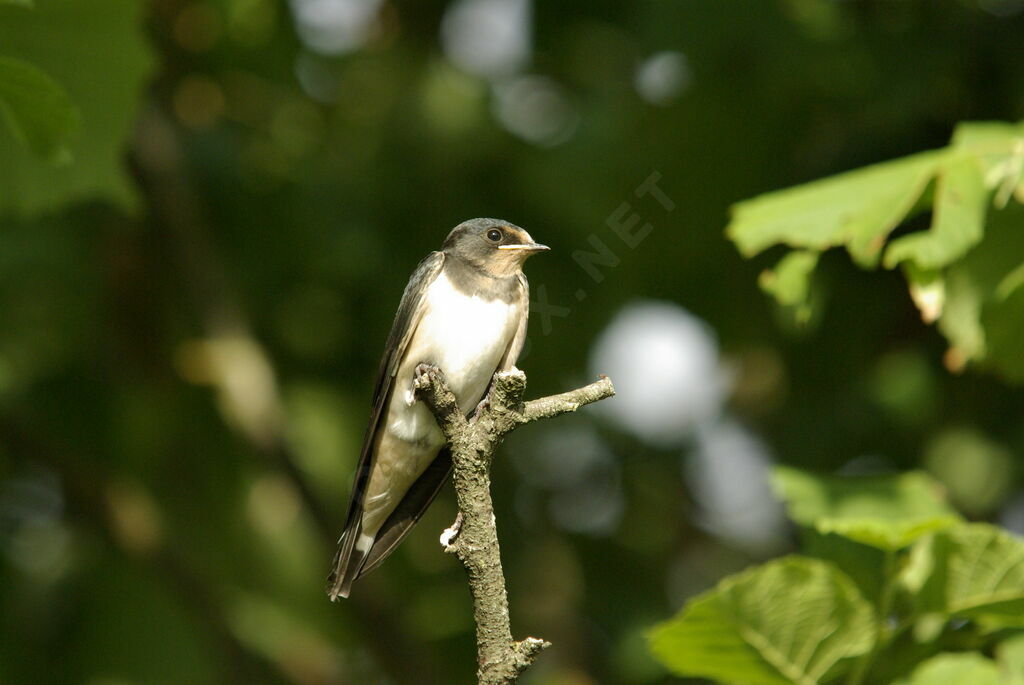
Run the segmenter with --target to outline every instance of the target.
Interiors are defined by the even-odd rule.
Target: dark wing
[[[432,252],[418,265],[406,287],[391,330],[381,362],[373,398],[371,416],[365,435],[353,485],[346,523],[334,560],[333,569],[328,579],[329,587],[328,592],[332,599],[347,596],[352,581],[358,576],[364,561],[363,555],[353,555],[354,544],[359,535],[364,494],[372,468],[372,453],[384,411],[390,398],[394,379],[409,342],[424,312],[424,294],[440,272],[444,263],[444,253]]]

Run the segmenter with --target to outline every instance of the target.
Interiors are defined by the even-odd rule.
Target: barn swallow
[[[462,412],[468,416],[485,395],[495,372],[513,369],[526,335],[529,304],[528,283],[521,266],[529,256],[549,248],[534,241],[526,231],[505,221],[483,218],[466,221],[450,231],[440,251],[432,252],[419,264],[406,287],[386,345],[373,397],[372,410],[355,476],[347,518],[327,584],[331,600],[348,596],[353,581],[377,567],[397,546],[430,505],[452,469],[451,458],[442,433],[427,406],[416,399],[413,382],[417,367],[423,363],[441,368]]]

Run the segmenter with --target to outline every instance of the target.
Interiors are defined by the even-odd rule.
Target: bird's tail
[[[328,578],[328,594],[332,602],[336,601],[339,597],[348,598],[352,583],[359,575],[373,542],[373,537],[360,535],[360,526],[356,525],[346,530],[339,541],[339,546],[334,558],[332,571]]]

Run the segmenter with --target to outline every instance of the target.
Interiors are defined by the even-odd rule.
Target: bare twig
[[[434,367],[428,367],[416,377],[417,396],[430,408],[443,432],[451,450],[459,517],[441,538],[445,551],[456,554],[466,569],[474,602],[474,616],[477,630],[478,678],[480,685],[502,685],[515,682],[520,675],[550,643],[532,636],[516,642],[511,634],[507,596],[490,490],[490,467],[495,450],[506,434],[525,423],[574,411],[580,407],[614,395],[613,385],[607,377],[589,385],[569,392],[524,403],[522,397],[526,384],[526,375],[517,369],[495,375],[489,401],[469,421],[459,410],[455,397],[445,383],[442,372]]]

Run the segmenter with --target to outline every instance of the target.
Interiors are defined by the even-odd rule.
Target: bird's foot
[[[439,540],[445,552],[452,553],[455,551],[454,543],[460,531],[463,520],[463,513],[460,511],[452,525],[443,531]]]
[[[415,367],[413,383],[416,390],[422,390],[430,386],[435,379],[443,379],[443,374],[440,368],[437,366],[425,363],[420,363]]]
[[[485,411],[489,410],[491,405],[490,392],[488,392],[483,399],[479,402],[474,411],[472,415],[474,417],[478,417],[482,415]]]

